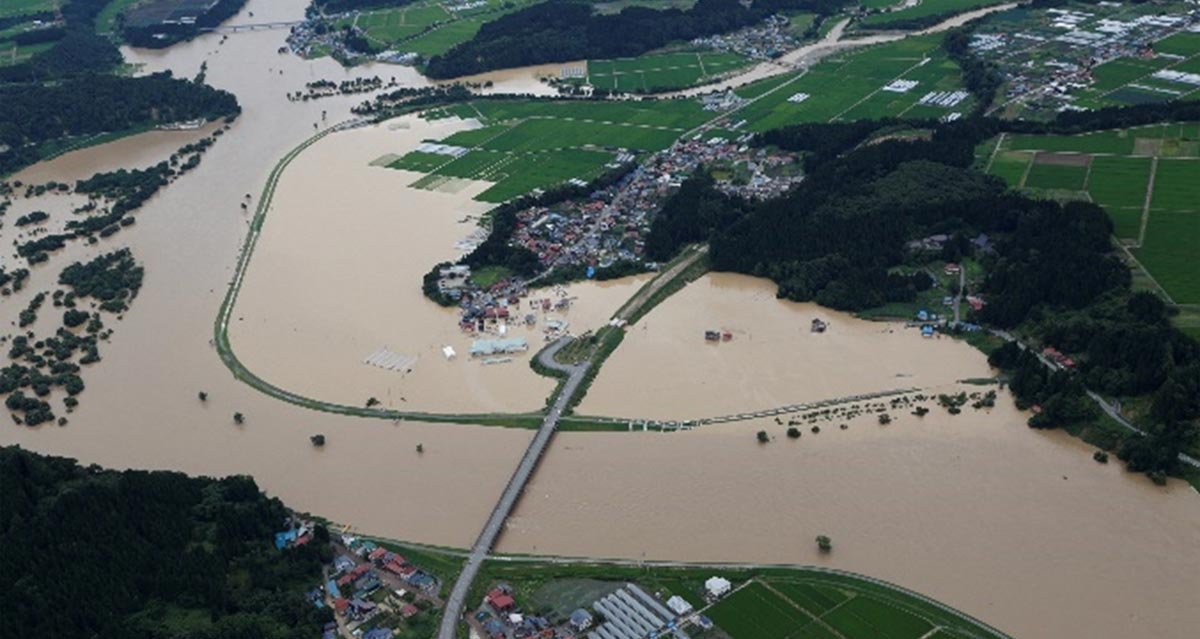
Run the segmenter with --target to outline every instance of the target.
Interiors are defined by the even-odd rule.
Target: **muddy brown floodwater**
[[[790,442],[772,419],[709,427],[686,433],[561,433],[502,540],[503,550],[595,556],[822,563],[891,580],[943,600],[1023,638],[1192,637],[1200,617],[1200,498],[1179,481],[1158,489],[1141,478],[1091,461],[1087,447],[1058,433],[1031,432],[1004,395],[994,410],[951,417],[937,409],[922,420],[902,413],[886,428],[867,418]],[[346,118],[362,95],[294,104],[283,97],[311,80],[380,75],[413,87],[428,83],[409,68],[372,66],[345,71],[329,60],[307,62],[277,52],[284,30],[207,36],[163,51],[126,51],[130,61],[192,78],[206,60],[208,83],[236,92],[245,112],[189,175],[165,189],[137,213],[138,224],[94,245],[74,243],[35,269],[25,290],[0,304],[0,321],[7,323],[70,262],[128,245],[148,269],[142,292],[86,374],[82,403],[66,427],[0,427],[0,442],[116,467],[163,468],[198,474],[246,473],[289,504],[370,532],[420,542],[466,547],[474,538],[532,434],[524,430],[357,419],[310,411],[272,399],[233,379],[211,345],[213,325],[250,220],[239,207],[246,193],[256,200],[275,161],[310,135],[326,109],[329,123]],[[461,339],[450,315],[420,299],[414,274],[421,260],[453,256],[477,184],[453,193],[410,190],[411,175],[367,165],[373,159],[465,123],[410,121],[330,136],[303,153],[285,174],[235,314],[234,347],[267,380],[353,404],[373,394],[440,410],[530,409],[540,404],[547,386],[521,360],[486,371],[424,354],[411,378],[363,367],[366,350],[384,345],[421,348]],[[633,327],[580,411],[671,418],[724,413],[893,386],[954,390],[956,379],[987,374],[983,358],[964,346],[772,299],[768,283],[714,275],[684,290]],[[37,165],[16,176],[27,181],[74,180],[102,170],[150,165],[202,132],[149,133]],[[568,319],[580,329],[604,320],[639,282],[583,287]],[[301,17],[306,0],[251,0],[237,22]],[[80,202],[75,195],[17,200],[10,215],[42,208],[60,226]],[[518,70],[496,86],[538,88],[534,73]],[[734,340],[713,346],[701,342],[703,328],[730,329]],[[831,534],[837,549],[826,559],[815,554],[812,537]],[[52,331],[60,315],[47,304],[35,330]],[[832,322],[823,337],[807,333],[815,313]],[[760,428],[776,437],[766,446],[753,441]],[[6,224],[0,242],[9,247],[17,232]],[[328,437],[324,450],[309,445],[315,432]],[[247,415],[240,428],[230,419],[235,410]]]
[[[864,321],[811,304],[798,304],[775,299],[776,286],[767,280],[732,274],[709,274],[683,289],[629,329],[621,347],[609,358],[578,410],[583,414],[656,419],[689,419],[719,416],[873,392],[937,386],[964,379],[992,377],[986,362],[972,347],[950,339],[927,339],[899,324]],[[705,330],[731,333],[731,341],[714,343],[705,340]],[[828,323],[825,333],[815,333],[811,330],[813,318]]]
[[[569,329],[577,333],[603,325],[646,277],[602,283],[588,282],[556,291],[536,291],[521,303],[505,335],[526,337],[531,349],[503,364],[485,365],[467,355],[473,336],[458,329],[458,310],[442,308],[426,299],[419,288],[423,276],[434,264],[459,258],[455,243],[477,229],[477,218],[492,206],[471,200],[490,183],[463,181],[450,191],[430,191],[408,187],[422,175],[368,164],[386,154],[402,155],[428,139],[440,139],[469,126],[457,117],[429,122],[412,115],[375,126],[338,133],[316,143],[291,163],[281,179],[231,319],[230,338],[235,352],[248,368],[271,383],[315,399],[359,406],[373,396],[386,408],[449,413],[526,412],[542,408],[556,381],[533,373],[527,359],[544,344],[542,329],[548,319],[570,322]],[[366,365],[363,359],[383,348],[416,360],[407,374]],[[564,297],[574,300],[569,311],[544,313],[529,308],[534,298],[558,300]],[[526,328],[520,320],[527,313],[537,317],[537,327]],[[441,351],[447,345],[459,354],[448,361]]]
[[[0,318],[6,326],[38,291],[52,291],[58,272],[68,263],[128,245],[147,269],[140,295],[122,321],[109,320],[114,339],[100,348],[103,360],[83,373],[87,388],[67,427],[0,427],[0,442],[114,467],[163,468],[198,474],[251,473],[263,488],[292,505],[370,531],[423,542],[465,546],[472,541],[529,440],[529,431],[342,418],[278,402],[233,379],[211,346],[214,319],[231,278],[250,217],[239,206],[248,193],[256,203],[268,173],[281,156],[311,135],[325,109],[330,123],[345,118],[362,95],[293,104],[284,95],[317,78],[339,79],[378,74],[414,85],[425,81],[408,68],[344,70],[328,59],[308,62],[276,53],[286,31],[261,31],[231,34],[223,45],[215,34],[162,51],[126,51],[126,56],[149,71],[171,69],[180,77],[192,77],[207,60],[207,82],[235,92],[245,112],[190,174],[161,191],[136,214],[138,224],[94,246],[76,242],[35,268],[25,291],[0,303]],[[116,168],[145,166],[164,159],[177,147],[194,140],[201,132],[154,132],[67,155],[33,167],[15,177],[24,181],[73,180]],[[16,200],[13,211],[41,209],[51,213],[51,224],[64,224],[76,202],[71,196]],[[251,0],[245,10],[293,19],[303,14],[305,0]],[[62,314],[46,304],[35,330],[52,332]],[[329,441],[323,450],[314,449],[307,437],[323,432]],[[10,247],[13,227],[7,224],[0,232],[2,244]],[[245,426],[235,426],[230,416],[236,411],[246,414]],[[281,301],[302,309],[305,297]],[[7,267],[19,264],[8,253],[0,258]],[[419,285],[397,277],[395,287]],[[208,392],[208,403],[198,402],[198,391]],[[61,414],[61,396],[52,399]]]

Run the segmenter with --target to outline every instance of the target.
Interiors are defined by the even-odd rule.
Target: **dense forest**
[[[327,543],[315,543],[281,551],[274,548],[271,535],[282,528],[289,513],[277,499],[265,497],[250,477],[192,478],[176,472],[114,471],[82,466],[70,459],[40,456],[14,447],[0,449],[0,582],[0,636],[99,639],[241,639],[314,637],[331,613],[313,608],[302,593],[320,581],[322,554],[331,552]],[[328,531],[318,526],[315,541],[328,540]]]
[[[122,61],[120,54],[113,42],[94,33],[96,16],[108,0],[71,0],[62,6],[63,36],[48,50],[34,56],[27,62],[0,68],[0,176],[42,159],[45,143],[71,137],[113,132],[175,121],[236,116],[241,111],[236,99],[232,94],[202,84],[174,78],[167,72],[140,77],[120,77],[107,74]]]
[[[215,5],[190,24],[177,23],[165,24],[156,22],[143,25],[140,21],[125,19],[121,30],[123,38],[133,46],[149,48],[164,48],[176,43],[188,40],[199,34],[205,29],[215,27],[233,16],[245,6],[247,0],[218,0]],[[136,16],[137,7],[131,10],[131,14]]]
[[[92,135],[159,123],[235,116],[241,111],[236,99],[232,94],[208,86],[174,78],[167,72],[135,78],[101,75],[91,75],[47,85],[0,85],[0,146],[9,146],[9,150],[0,154],[0,174],[8,173],[39,159],[42,153],[38,145],[64,137]]]
[[[636,56],[671,43],[734,30],[751,25],[778,11],[789,10],[811,10],[822,14],[834,11],[847,3],[836,0],[763,0],[746,5],[736,0],[699,0],[690,10],[668,9],[658,10],[635,6],[628,7],[615,14],[606,15],[594,12],[590,4],[561,0],[552,0],[504,16],[483,25],[473,39],[429,60],[426,72],[432,78],[451,78],[498,69],[572,60]]]

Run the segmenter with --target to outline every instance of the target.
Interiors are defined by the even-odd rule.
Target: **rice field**
[[[1133,253],[1176,304],[1200,304],[1200,270],[1197,266],[1198,247],[1200,247],[1200,213],[1196,212],[1165,210],[1154,210],[1149,217],[1143,246]]]
[[[880,28],[886,28],[894,23],[921,18],[962,13],[976,9],[996,4],[1000,4],[1005,0],[923,0],[918,5],[894,11],[880,13],[869,16],[862,21],[863,27]]]
[[[59,4],[59,0],[4,0],[0,5],[0,18],[4,18],[48,11],[52,11],[58,8]]]
[[[750,62],[747,58],[735,54],[715,52],[681,52],[644,55],[636,58],[597,60],[588,61],[586,81],[599,89],[627,92],[653,92],[685,88],[709,81],[713,78],[747,66]]]
[[[997,149],[991,141],[985,170],[1017,188],[1058,196],[1074,192],[1078,198],[1090,199],[1105,208],[1114,224],[1114,236],[1133,246],[1133,254],[1162,290],[1177,304],[1200,304],[1200,268],[1195,268],[1200,238],[1200,122],[1161,124],[1075,136],[1005,136]]]
[[[951,617],[934,608],[914,605],[915,600],[898,597],[897,593],[837,580],[793,580],[772,577],[753,580],[707,610],[706,614],[728,636],[734,639],[918,639],[924,637],[992,637],[990,633],[972,624]]]
[[[773,78],[738,89],[738,95],[747,99],[763,95],[776,88],[774,92],[740,111],[738,117],[749,121],[750,130],[761,131],[796,123],[873,118],[891,116],[940,118],[955,112],[966,113],[972,104],[969,96],[951,107],[919,104],[927,95],[962,90],[959,69],[940,48],[940,37],[921,36],[845,53],[822,61],[806,73]],[[897,80],[917,83],[894,91],[884,89]]]
[[[1157,103],[1181,99],[1191,99],[1200,94],[1200,88],[1193,84],[1153,76],[1157,71],[1166,70],[1200,74],[1200,34],[1183,32],[1175,34],[1152,44],[1155,55],[1151,57],[1124,57],[1111,60],[1096,67],[1093,71],[1095,82],[1092,86],[1075,94],[1077,106],[1087,108],[1098,108],[1106,106]]]
[[[519,0],[512,2],[501,0],[488,0],[487,5],[464,11],[452,11],[441,3],[428,0],[397,7],[366,11],[336,20],[331,26],[338,29],[353,25],[363,30],[366,37],[381,49],[395,49],[400,51],[417,53],[426,57],[442,54],[454,46],[472,38],[484,23],[495,19],[504,14],[522,8],[536,0]]]

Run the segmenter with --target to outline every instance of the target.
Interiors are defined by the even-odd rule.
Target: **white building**
[[[731,591],[732,584],[725,578],[714,576],[705,581],[705,587],[708,594],[711,598],[719,598],[724,596]]]
[[[687,614],[693,610],[693,606],[680,596],[676,595],[668,599],[667,606],[678,615],[682,616]]]

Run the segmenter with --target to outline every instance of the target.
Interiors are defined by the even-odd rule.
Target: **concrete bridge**
[[[302,24],[305,21],[278,21],[274,22],[268,22],[247,24],[225,25],[215,27],[199,29],[201,32],[216,33],[236,33],[246,31],[257,31],[283,29],[289,29],[294,26]]]
[[[554,356],[559,350],[570,342],[572,338],[562,337],[538,354],[539,361],[543,366],[566,373],[568,377],[505,488],[479,536],[474,544],[446,602],[438,634],[438,639],[455,639],[457,626],[466,607],[468,593],[484,561],[498,539],[505,524],[548,446],[567,403],[582,381],[588,365],[587,361],[572,366],[562,365],[555,361]]]

